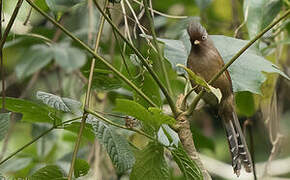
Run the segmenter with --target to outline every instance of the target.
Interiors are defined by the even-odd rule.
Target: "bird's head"
[[[189,35],[192,46],[193,47],[198,47],[202,46],[207,42],[208,36],[208,35],[205,28],[198,22],[197,21],[193,21],[191,22],[190,22],[187,29],[188,35]]]

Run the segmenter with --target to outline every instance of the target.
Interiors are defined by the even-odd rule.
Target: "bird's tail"
[[[224,121],[224,125],[226,133],[229,146],[229,149],[231,154],[232,162],[232,166],[235,174],[238,176],[240,175],[241,165],[240,154],[239,149],[238,142],[235,129],[233,125],[232,121]]]
[[[252,171],[252,163],[251,154],[249,152],[244,135],[242,130],[237,116],[235,112],[233,112],[233,122],[234,128],[236,132],[237,142],[238,142],[239,156],[244,167],[247,173]]]

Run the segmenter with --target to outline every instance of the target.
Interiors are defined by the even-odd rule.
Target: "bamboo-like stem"
[[[254,38],[249,42],[237,53],[231,58],[229,62],[225,64],[221,70],[207,83],[210,84],[211,84],[218,79],[221,74],[234,62],[238,59],[239,56],[243,54],[246,50],[260,38],[269,30],[272,28],[282,20],[287,17],[290,13],[290,10],[287,10],[282,16],[272,23],[262,31]],[[201,90],[197,96],[196,96],[186,112],[186,115],[191,115],[193,112],[197,104],[202,97],[204,93],[204,90]]]
[[[82,117],[79,117],[69,120],[63,122],[53,126],[49,129],[45,131],[35,138],[17,150],[1,161],[0,164],[1,165],[13,157],[24,149],[26,148],[35,142],[39,139],[47,134],[53,130],[56,129],[61,126],[65,124],[70,122],[75,121],[81,118]]]
[[[156,34],[155,29],[153,18],[150,13],[149,10],[148,4],[147,0],[144,0],[143,3],[144,3],[145,13],[149,21],[149,25],[151,30],[153,40],[153,44],[155,47],[157,51],[158,56],[160,64],[161,64],[161,71],[164,77],[167,88],[169,94],[167,95],[169,96],[168,98],[172,99],[171,96],[173,95],[169,79],[168,75],[166,71],[165,62],[165,58],[164,60],[163,54],[158,44],[157,38]]]
[[[0,9],[1,9],[0,12],[1,13],[0,18],[1,24],[0,29],[1,27],[0,34],[1,32],[0,39],[0,52],[1,70],[2,88],[2,106],[1,111],[4,112],[5,110],[5,75],[4,71],[3,54],[3,47],[14,22],[16,18],[23,1],[24,0],[18,0],[18,1],[10,19],[6,28],[2,37],[2,8],[3,4],[2,0],[1,0],[0,5],[1,6]]]
[[[86,112],[95,116],[105,122],[113,126],[124,129],[131,131],[133,131],[146,137],[154,141],[155,141],[157,140],[153,137],[140,130],[135,128],[131,128],[115,123],[109,120],[98,113],[91,110],[87,108],[85,110]]]
[[[120,72],[109,63],[103,58],[96,53],[92,49],[79,39],[70,32],[64,27],[57,22],[52,18],[49,16],[42,10],[38,7],[37,7],[35,3],[34,3],[30,0],[26,0],[35,10],[41,14],[48,20],[51,22],[60,29],[67,35],[81,46],[91,54],[97,59],[101,61],[106,66],[111,70],[121,79],[126,83],[133,89],[143,98],[152,106],[157,107],[157,105],[147,96],[133,83]],[[106,15],[105,19],[107,17]]]
[[[73,153],[71,164],[68,176],[68,180],[71,180],[73,175],[75,162],[77,157],[77,154],[81,140],[82,135],[84,127],[85,127],[87,116],[88,115],[86,111],[84,110],[81,123],[80,128],[78,135],[77,141],[75,145],[75,147]],[[94,58],[93,57],[91,64],[89,77],[88,81],[88,85],[85,100],[85,107],[89,107],[90,97],[92,83],[94,71],[95,63],[96,59]],[[99,48],[100,38],[103,31],[104,23],[104,18],[102,15],[101,19],[97,36],[95,44],[94,52],[97,53]],[[108,0],[105,0],[104,7],[105,10],[108,4]]]
[[[166,98],[171,109],[175,117],[179,114],[175,105],[168,92],[166,88],[165,88],[157,75],[148,63],[147,61],[136,47],[127,40],[129,39],[125,38],[125,37],[111,20],[105,13],[101,8],[97,2],[97,0],[94,0],[94,2],[96,6],[100,12],[105,18],[107,21],[118,34],[125,42],[135,53],[138,57],[142,63],[146,68],[155,81],[158,85]],[[29,1],[31,0],[26,0]]]

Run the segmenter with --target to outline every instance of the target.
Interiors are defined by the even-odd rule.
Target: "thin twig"
[[[113,126],[124,129],[131,131],[133,131],[146,137],[154,141],[155,141],[157,140],[153,137],[140,130],[136,128],[132,128],[128,127],[115,123],[111,121],[99,114],[91,110],[86,108],[85,111],[97,117],[103,121]]]
[[[157,105],[146,95],[133,83],[120,72],[113,66],[109,63],[103,58],[96,53],[92,49],[79,39],[70,32],[65,28],[48,15],[34,3],[30,0],[26,0],[33,8],[45,17],[56,26],[58,27],[66,34],[81,46],[91,54],[97,59],[101,61],[106,66],[111,70],[121,79],[126,83],[133,89],[152,106],[157,107]],[[108,19],[107,15],[104,19]]]
[[[217,80],[222,73],[234,62],[238,59],[239,56],[243,54],[246,50],[260,38],[269,30],[282,20],[287,17],[290,13],[290,10],[287,10],[282,16],[272,23],[262,31],[254,38],[249,42],[236,54],[231,58],[229,62],[225,64],[221,70],[208,82],[208,84],[212,84],[215,80]],[[191,115],[193,112],[198,102],[202,97],[204,93],[204,90],[203,90],[199,92],[199,93],[194,99],[192,103],[190,105],[186,113],[187,115]]]
[[[77,157],[77,153],[79,148],[82,135],[84,127],[85,127],[87,116],[88,115],[85,110],[85,108],[84,107],[84,112],[83,114],[79,132],[78,135],[77,141],[75,145],[75,147],[73,153],[71,164],[68,176],[68,180],[71,180],[73,175],[74,169],[74,165]],[[88,86],[85,99],[85,107],[89,107],[91,90],[92,83],[94,71],[95,63],[96,59],[94,57],[91,62],[90,73],[89,75]],[[99,28],[95,44],[94,52],[97,53],[99,48],[100,38],[103,31],[104,24],[105,20],[103,16],[102,15],[100,22]],[[105,0],[104,8],[105,10],[108,3],[108,0]]]
[[[132,78],[130,73],[128,65],[125,58],[125,54],[123,50],[122,52],[122,48],[116,33],[115,31],[116,30],[112,28],[112,31],[118,47],[122,58],[122,60],[125,66],[127,72],[130,78]],[[112,20],[111,14],[109,8],[107,8],[107,13],[110,19]]]
[[[169,94],[167,95],[169,96],[168,99],[170,99],[173,94],[172,91],[168,75],[166,69],[165,64],[165,60],[163,56],[163,54],[158,44],[157,38],[156,34],[155,29],[153,18],[150,13],[149,11],[148,2],[149,1],[145,0],[143,1],[146,15],[149,21],[150,26],[153,39],[153,43],[156,49],[157,49],[157,53],[158,55],[159,61],[161,65],[162,74],[163,74],[167,88]]]
[[[127,5],[129,8],[135,20],[135,21],[139,28],[141,32],[144,36],[145,39],[150,46],[157,52],[157,51],[154,46],[153,46],[148,38],[147,36],[146,38],[146,33],[144,32],[143,27],[139,21],[139,19],[138,19],[134,10],[128,1],[129,0],[125,0]]]
[[[14,152],[10,154],[10,155],[0,162],[0,166],[1,165],[20,152],[35,142],[39,139],[53,130],[58,128],[59,127],[63,126],[65,124],[70,122],[75,121],[81,118],[82,117],[79,117],[65,121],[53,126],[49,129],[45,131],[35,138],[20,148]]]
[[[166,98],[171,109],[175,117],[179,114],[175,105],[167,90],[163,85],[160,79],[148,63],[147,61],[136,47],[127,40],[116,26],[99,6],[96,0],[94,0],[94,2],[99,11],[101,12],[107,21],[116,31],[119,35],[126,43],[135,53],[140,59],[142,63],[146,68],[155,81],[158,85]]]
[[[188,16],[181,16],[169,15],[158,11],[151,8],[150,7],[151,12],[153,9],[153,12],[160,15],[168,18],[183,19],[188,18]],[[133,2],[134,2],[142,6],[144,5],[140,2],[136,0],[133,0]]]
[[[4,71],[3,54],[3,46],[0,50],[0,55],[1,67],[0,71],[1,70],[2,87],[2,105],[1,112],[5,112],[5,103],[6,105],[5,100],[6,100],[5,97],[5,75]],[[2,40],[2,12],[3,4],[2,0],[0,0],[0,40]]]

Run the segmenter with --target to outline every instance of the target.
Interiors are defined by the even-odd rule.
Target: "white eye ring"
[[[205,36],[204,34],[202,37],[202,40],[206,40],[207,38],[206,34]]]

